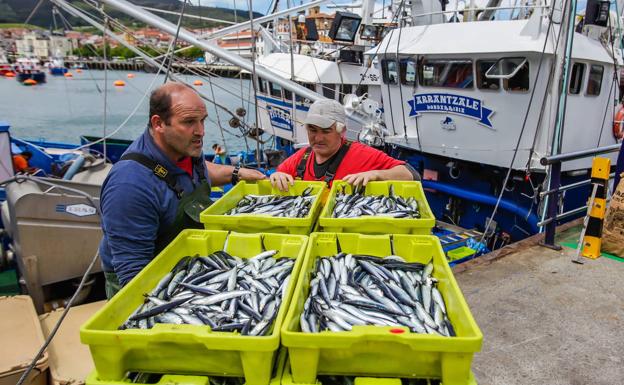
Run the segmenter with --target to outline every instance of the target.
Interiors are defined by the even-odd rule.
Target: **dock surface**
[[[473,314],[484,335],[482,351],[475,355],[472,368],[479,385],[560,385],[624,385],[624,262],[604,257],[595,260],[585,259],[585,265],[571,263],[576,250],[564,246],[559,252],[537,245],[538,235],[499,251],[460,265],[453,271]],[[580,232],[580,225],[569,227],[557,235],[560,243],[576,243]]]

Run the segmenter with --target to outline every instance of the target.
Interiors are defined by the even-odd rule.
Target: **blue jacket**
[[[154,175],[153,171],[133,160],[123,160],[115,164],[103,184],[100,202],[101,207],[103,236],[99,249],[103,270],[116,273],[121,284],[125,285],[153,259],[156,239],[163,235],[174,220],[179,201],[175,193],[165,182]],[[177,177],[178,188],[182,188],[187,193],[193,192],[199,182],[199,174],[195,169],[193,181],[188,173],[175,165],[156,145],[148,129],[130,145],[126,152],[141,153],[160,163]],[[202,171],[209,182],[207,171],[202,161]]]

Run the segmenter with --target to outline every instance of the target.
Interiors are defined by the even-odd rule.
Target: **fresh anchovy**
[[[128,329],[135,328],[148,329],[159,323],[203,325],[208,326],[214,331],[236,331],[244,335],[265,335],[270,332],[285,293],[294,264],[294,260],[287,258],[274,258],[278,251],[268,250],[248,259],[241,259],[220,250],[208,256],[185,257],[167,274],[161,279],[153,290],[145,295],[145,300],[119,328]]]
[[[336,194],[332,215],[335,218],[354,218],[364,216],[372,216],[398,218],[419,218],[421,217],[417,200],[413,197],[401,197],[394,194],[392,185],[390,185],[390,193],[388,196],[380,195],[364,195],[362,190],[357,190],[352,194],[346,194],[345,186]]]
[[[442,295],[436,286],[438,281],[431,277],[433,273],[433,264],[408,263],[402,258],[394,255],[384,258],[340,253],[333,256],[319,258],[311,275],[309,294],[300,317],[301,332],[347,331],[358,325],[405,326],[415,333],[427,333],[453,337],[454,332],[446,313],[446,306]]]
[[[277,217],[302,218],[307,216],[316,197],[312,194],[312,187],[308,187],[303,191],[301,195],[295,196],[269,195],[246,195],[240,200],[236,206],[225,213],[224,215],[267,215]]]

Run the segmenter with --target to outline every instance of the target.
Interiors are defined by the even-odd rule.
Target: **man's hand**
[[[281,191],[286,192],[289,190],[289,186],[294,186],[294,178],[289,174],[281,172],[276,172],[270,175],[270,180],[273,186]]]
[[[240,180],[251,182],[266,179],[266,175],[259,171],[254,169],[242,168],[240,168],[238,173],[239,179]]]
[[[350,174],[341,179],[346,182],[347,182],[355,187],[362,186],[366,186],[367,182],[380,180],[380,176],[378,170],[371,170],[373,171],[368,171],[354,174]]]

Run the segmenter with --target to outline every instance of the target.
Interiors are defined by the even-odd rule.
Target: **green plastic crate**
[[[355,385],[402,385],[403,383],[401,378],[377,377],[355,377],[353,383]],[[281,379],[281,385],[302,385],[294,382],[291,371],[289,362],[286,361]],[[469,380],[467,385],[478,385],[474,376],[471,371]],[[315,383],[309,385],[324,385],[322,381],[317,379]],[[100,385],[98,384],[91,384],[87,383],[87,385]]]
[[[163,375],[155,385],[211,385],[210,377],[206,376],[178,375]],[[132,381],[126,377],[121,380],[113,381],[101,380],[96,370],[93,370],[85,380],[85,385],[124,385],[133,384],[146,385],[148,383]],[[269,385],[280,385],[287,359],[286,358],[286,349],[281,349],[275,364]]]
[[[338,332],[304,333],[300,331],[299,318],[309,291],[310,274],[318,258],[337,254],[336,238],[338,237],[342,251],[347,253],[386,256],[391,254],[390,235],[376,235],[313,233],[309,240],[305,258],[290,307],[282,328],[282,344],[288,348],[293,379],[297,383],[315,384],[317,375],[346,375],[384,377],[439,378],[446,385],[470,385],[470,368],[473,354],[481,349],[482,335],[454,278],[437,237],[418,235],[393,235],[394,253],[403,257],[408,261],[426,263],[433,258],[434,268],[433,276],[439,280],[438,287],[445,300],[449,318],[456,332],[457,337],[448,337],[411,333],[407,327],[355,326],[350,332]]]
[[[261,232],[270,233],[299,234],[309,234],[315,222],[322,207],[322,195],[326,189],[324,182],[295,181],[294,186],[290,186],[289,191],[285,193],[273,188],[269,180],[265,180],[254,183],[240,182],[221,198],[200,214],[200,220],[206,229],[213,230],[230,230],[238,232],[251,233]],[[291,218],[275,217],[268,215],[244,215],[228,216],[223,214],[237,205],[240,200],[247,194],[262,195],[300,195],[309,186],[313,187],[312,194],[316,196],[309,213],[305,218]]]
[[[418,202],[421,218],[416,219],[367,216],[355,218],[331,218],[337,193],[345,186],[347,194],[353,192],[353,187],[346,182],[338,181],[333,183],[329,196],[319,218],[320,229],[324,232],[347,233],[376,234],[418,234],[427,235],[431,233],[431,229],[435,226],[435,219],[424,194],[421,183],[416,181],[389,181],[369,182],[366,186],[364,195],[389,195],[389,186],[393,186],[395,195],[405,197],[414,197]]]
[[[280,329],[293,293],[298,272],[301,267],[308,237],[300,235],[258,234],[229,234],[226,252],[247,259],[262,252],[261,236],[267,249],[275,249],[281,251],[274,257],[291,256],[296,259],[288,289],[278,312],[271,334],[266,336],[245,336],[229,332],[212,332],[208,326],[159,324],[148,330],[132,329],[121,331],[117,329],[140,304],[143,300],[143,294],[152,290],[163,276],[170,271],[183,256],[196,254],[205,255],[223,248],[228,231],[185,230],[81,328],[81,341],[89,346],[99,378],[103,380],[122,380],[128,371],[155,373],[231,376],[246,377],[246,385],[267,385],[271,377],[271,370],[280,343]]]
[[[455,249],[449,250],[447,254],[449,261],[453,261],[472,256],[476,253],[476,250],[466,246],[462,246]]]

